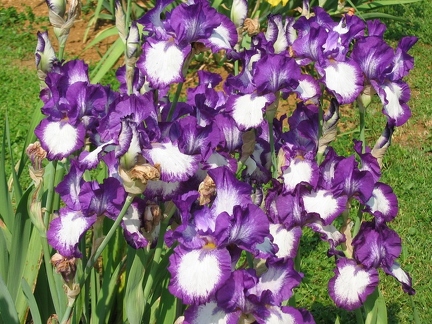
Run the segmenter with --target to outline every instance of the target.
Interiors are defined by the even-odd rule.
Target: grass
[[[419,37],[419,41],[409,53],[415,57],[415,68],[407,79],[412,91],[412,97],[409,103],[413,114],[408,123],[396,130],[392,144],[384,159],[382,181],[392,186],[399,199],[399,216],[389,225],[399,233],[403,241],[403,251],[400,261],[404,269],[410,273],[417,293],[412,299],[404,293],[395,279],[381,274],[382,281],[380,288],[387,301],[389,323],[412,323],[414,319],[412,307],[413,302],[423,324],[432,322],[432,288],[428,281],[432,274],[432,228],[431,224],[432,194],[430,187],[432,180],[432,101],[431,95],[432,75],[432,58],[430,54],[432,47],[432,22],[427,13],[432,13],[432,2],[426,1],[421,4],[401,5],[386,10],[390,13],[407,17],[408,23],[389,22],[386,37],[391,41],[395,41],[404,35],[413,34]],[[14,8],[0,8],[0,43],[7,46],[0,46],[0,81],[3,90],[0,102],[0,113],[2,117],[8,112],[11,128],[13,154],[18,154],[28,130],[33,109],[39,105],[39,85],[33,65],[28,63],[32,61],[36,40],[35,32],[31,25],[37,22],[29,10],[19,14]],[[348,323],[356,321],[354,315],[336,308],[328,296],[326,288],[328,279],[333,276],[333,260],[326,257],[327,245],[311,232],[306,231],[302,241],[302,259],[301,268],[306,277],[297,291],[297,305],[311,310],[317,323],[334,323],[336,313],[341,317],[341,323]],[[367,114],[367,141],[371,146],[380,134],[385,122],[378,100],[375,100]],[[339,137],[336,146],[339,151],[344,151],[349,146],[356,133]],[[356,122],[355,113],[347,111],[342,120],[345,124]]]

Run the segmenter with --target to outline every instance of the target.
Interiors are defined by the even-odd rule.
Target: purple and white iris
[[[312,316],[305,310],[284,306],[304,276],[293,267],[303,229],[306,225],[329,244],[329,254],[336,258],[335,276],[329,281],[329,294],[338,307],[352,310],[360,307],[378,284],[378,268],[395,277],[409,294],[414,293],[409,275],[402,270],[397,260],[401,251],[401,239],[388,225],[397,215],[397,199],[390,186],[380,182],[380,169],[375,152],[389,143],[389,135],[372,150],[363,150],[360,142],[354,142],[355,156],[341,157],[328,145],[334,138],[339,115],[339,104],[354,103],[371,85],[382,101],[384,114],[388,117],[387,129],[402,125],[409,118],[409,89],[403,78],[413,66],[413,58],[406,53],[415,44],[415,38],[405,37],[394,51],[382,38],[383,28],[377,21],[365,23],[356,16],[344,16],[338,24],[322,8],[313,8],[314,15],[297,19],[269,16],[267,31],[253,35],[249,49],[240,49],[238,32],[247,15],[247,1],[234,1],[232,15],[234,22],[218,12],[205,0],[188,1],[166,11],[172,0],[161,0],[132,26],[127,39],[129,59],[142,52],[135,65],[119,69],[117,76],[121,84],[120,91],[90,83],[87,66],[81,61],[57,62],[49,47],[42,49],[48,37],[40,33],[36,57],[39,68],[47,74],[41,96],[45,117],[34,130],[50,160],[68,159],[72,165],[57,189],[65,205],[52,221],[47,234],[49,243],[65,257],[80,257],[79,240],[103,216],[116,219],[129,192],[135,198],[121,222],[126,240],[133,248],[144,248],[156,235],[145,232],[146,216],[150,207],[173,201],[177,208],[176,222],[164,236],[165,243],[173,248],[168,269],[171,275],[169,291],[189,306],[185,314],[187,323],[218,322],[236,323],[244,318],[261,323],[314,323]],[[199,70],[197,86],[187,89],[185,102],[170,101],[169,86],[182,82],[199,42],[214,52],[222,50],[242,67],[239,75],[230,75],[224,80],[214,73]],[[353,239],[339,225],[348,226],[347,212],[354,200],[362,205],[362,212],[370,214]],[[288,118],[275,114],[278,102],[290,96],[296,100],[296,108]],[[107,176],[102,183],[84,180],[84,172],[106,166]],[[333,98],[321,124],[319,103],[324,99],[322,89]],[[253,259],[264,267],[264,273],[254,268]],[[138,35],[137,23],[143,25],[144,35]],[[276,155],[278,165],[271,165]]]

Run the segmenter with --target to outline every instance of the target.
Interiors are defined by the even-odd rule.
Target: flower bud
[[[319,138],[318,152],[322,154],[324,153],[327,147],[330,143],[336,139],[337,133],[337,124],[340,118],[339,111],[339,104],[336,99],[333,98],[331,101],[330,107],[324,116],[324,119],[322,129],[322,135],[320,139]]]
[[[375,144],[371,152],[372,156],[376,158],[381,169],[382,167],[382,160],[384,155],[388,148],[391,144],[391,138],[394,131],[394,127],[393,127],[388,124],[387,124],[385,128],[380,137]]]
[[[122,180],[124,188],[128,193],[137,195],[143,193],[147,185],[148,180],[160,180],[160,170],[159,165],[153,166],[146,162],[144,158],[140,156],[136,164],[129,169],[125,169],[120,163],[119,170],[119,174]]]
[[[66,10],[66,0],[46,0],[46,2],[50,11],[61,17],[64,17]]]
[[[74,258],[69,259],[64,257],[60,254],[56,253],[52,256],[51,261],[52,265],[55,267],[57,273],[60,273],[65,283],[70,287],[72,287],[73,282],[76,272],[77,268],[76,267],[76,259]]]
[[[155,229],[160,223],[161,219],[161,212],[160,207],[156,204],[152,202],[151,202],[145,207],[144,214],[144,229],[146,233],[152,233]]]
[[[37,44],[35,54],[35,61],[38,73],[38,76],[41,81],[44,82],[46,76],[49,71],[51,71],[53,64],[58,61],[51,43],[48,36],[48,32],[37,32]]]
[[[199,198],[199,205],[203,205],[207,204],[211,202],[213,196],[215,196],[216,192],[216,186],[212,178],[211,178],[208,174],[205,179],[200,183],[199,188],[198,190],[200,195]]]
[[[250,18],[246,18],[244,21],[243,27],[243,31],[248,32],[246,33],[250,36],[253,36],[258,34],[260,30],[260,26],[259,21],[257,18],[252,19]]]

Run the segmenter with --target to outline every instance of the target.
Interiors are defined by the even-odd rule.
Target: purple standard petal
[[[83,124],[79,123],[75,126],[63,121],[50,121],[47,119],[43,119],[35,130],[35,135],[39,138],[41,145],[47,152],[47,158],[51,160],[60,160],[67,157],[75,151],[83,147],[84,146],[85,130]]]
[[[260,276],[258,284],[250,291],[257,296],[261,296],[266,291],[271,292],[273,304],[278,305],[292,296],[294,288],[299,286],[304,275],[294,270],[294,262],[292,258],[287,260],[281,260],[267,265],[267,271]]]
[[[328,286],[330,296],[338,307],[351,311],[360,307],[365,301],[368,296],[374,291],[378,284],[379,280],[379,276],[377,270],[373,268],[367,270],[360,265],[356,264],[355,260],[343,258],[337,260],[335,269],[334,270],[335,276],[330,279]]]
[[[96,221],[97,217],[95,216],[87,217],[80,211],[76,211],[65,208],[61,208],[59,216],[51,221],[47,234],[48,243],[54,248],[63,256],[68,258],[75,257],[81,257],[82,255],[78,248],[78,246],[80,239],[85,233]]]
[[[205,248],[198,250],[185,250],[178,245],[169,259],[170,265],[168,268],[171,274],[171,278],[169,286],[169,291],[175,296],[182,299],[185,304],[201,304],[210,300],[214,294],[225,282],[231,276],[231,258],[228,250],[224,249]]]
[[[288,47],[288,42],[287,37],[285,33],[286,32],[284,27],[281,15],[270,15],[268,19],[268,26],[265,34],[265,38],[271,43],[273,44],[274,52],[276,54],[286,51]]]
[[[380,182],[376,182],[371,198],[366,202],[366,211],[367,211],[374,215],[378,223],[387,222],[393,220],[396,216],[398,212],[398,202],[397,197],[390,186]]]
[[[393,60],[394,56],[394,50],[380,37],[369,36],[359,40],[354,44],[351,58],[357,62],[367,79],[383,80],[384,76]]]
[[[297,226],[290,229],[285,229],[283,225],[277,224],[270,224],[270,233],[273,238],[273,243],[279,247],[275,257],[284,259],[293,258],[296,256],[302,233],[301,227]]]
[[[390,268],[401,253],[401,240],[399,236],[396,232],[385,225],[386,224],[377,225],[372,222],[363,222],[358,233],[354,238],[352,242],[353,250],[353,257],[366,268],[376,268],[381,267],[386,268]]]
[[[238,34],[235,26],[233,22],[229,18],[222,14],[216,12],[216,16],[220,24],[220,25],[213,30],[209,38],[199,39],[206,46],[210,48],[213,52],[217,52],[220,50],[232,50],[238,41]]]
[[[346,104],[354,102],[363,89],[363,84],[364,80],[362,71],[356,62],[350,58],[345,61],[328,61],[324,68],[325,74],[323,81],[329,90],[333,92],[340,104]]]
[[[214,215],[218,215],[223,212],[226,212],[231,215],[236,205],[242,206],[246,206],[252,202],[251,198],[252,188],[250,185],[241,181],[237,180],[233,172],[226,167],[217,167],[219,168],[212,169],[208,171],[208,175],[213,179],[216,186],[216,197],[213,203],[212,208]]]
[[[264,56],[255,64],[255,72],[253,78],[253,80],[259,93],[274,93],[279,90],[291,90],[297,88],[299,83],[298,80],[301,75],[300,68],[294,59],[285,56],[281,54],[269,54]]]
[[[269,233],[269,222],[265,213],[257,206],[253,204],[249,204],[246,209],[239,206],[234,207],[232,220],[230,228],[229,240],[229,244],[235,244],[239,247],[250,252],[254,252],[254,246],[257,244],[263,243],[265,238]]]
[[[395,52],[394,62],[394,66],[391,75],[392,80],[399,80],[406,76],[409,72],[414,66],[414,58],[406,52],[417,42],[418,38],[413,36],[406,36],[400,40]]]
[[[336,196],[332,191],[324,189],[318,189],[310,192],[310,193],[303,195],[303,199],[305,210],[309,213],[317,213],[323,221],[324,225],[330,225],[337,216],[338,216],[345,210],[348,200],[346,195]]]
[[[71,160],[71,164],[69,172],[57,186],[55,191],[60,194],[61,198],[70,209],[79,210],[81,205],[80,203],[79,196],[84,181],[82,177],[85,172],[79,168],[75,160]]]
[[[166,87],[173,83],[182,82],[184,78],[182,73],[183,65],[191,49],[190,44],[183,48],[178,47],[172,40],[163,40],[157,41],[148,39],[143,48],[143,54],[137,64],[138,68],[142,70],[153,88],[161,89]]]

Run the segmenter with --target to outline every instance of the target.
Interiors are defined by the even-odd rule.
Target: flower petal
[[[330,296],[338,307],[348,310],[354,310],[360,307],[364,303],[366,299],[374,290],[378,284],[379,278],[377,270],[373,268],[367,270],[360,265],[357,265],[355,261],[351,259],[342,258],[342,259],[337,260],[336,267],[334,270],[335,276],[331,278],[328,285],[329,287],[329,294]]]
[[[213,295],[231,275],[231,258],[227,249],[204,249],[187,251],[178,246],[170,257],[170,263],[169,270],[172,277],[169,286],[169,291],[175,296],[181,298],[184,303],[189,304],[200,304],[209,301]]]

